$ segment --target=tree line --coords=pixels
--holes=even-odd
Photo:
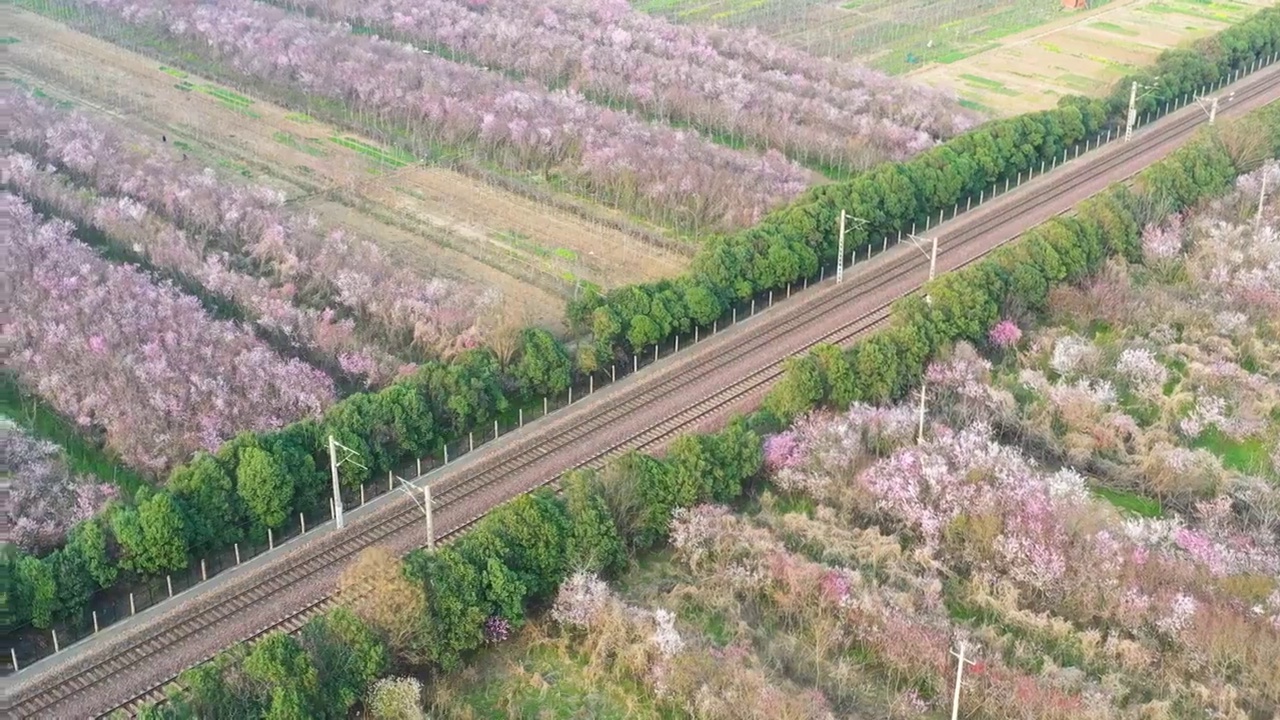
[[[679,436],[663,458],[631,452],[599,471],[575,471],[566,476],[559,496],[544,488],[500,507],[449,546],[412,552],[402,561],[381,550],[361,557],[339,583],[344,607],[312,621],[295,637],[277,633],[253,645],[239,645],[187,673],[169,703],[143,711],[147,718],[228,717],[345,717],[375,678],[395,665],[449,673],[478,647],[505,639],[531,612],[545,606],[569,572],[584,570],[617,576],[636,553],[664,544],[674,510],[706,502],[728,503],[740,498],[764,465],[761,435],[820,405],[845,406],[852,401],[881,402],[903,397],[938,350],[958,340],[981,342],[1000,317],[1043,312],[1051,287],[1084,280],[1112,256],[1141,262],[1141,228],[1191,204],[1221,194],[1260,157],[1233,158],[1239,136],[1261,137],[1266,155],[1280,154],[1280,106],[1258,110],[1235,127],[1219,125],[1140,174],[1133,188],[1119,184],[1081,204],[1073,215],[1051,219],[972,266],[945,274],[925,288],[933,303],[914,296],[898,301],[891,326],[870,336],[846,351],[827,345],[789,361],[786,375],[769,393],[760,412],[737,418],[719,433]],[[340,634],[349,655],[337,655],[327,639]]]
[[[164,487],[139,489],[132,504],[118,503],[69,531],[66,545],[40,558],[6,546],[2,569],[15,577],[14,591],[0,624],[6,634],[28,623],[43,629],[62,619],[81,624],[94,591],[112,586],[119,577],[132,578],[169,574],[245,540],[263,542],[269,529],[279,529],[300,513],[327,515],[331,488],[328,448],[329,435],[360,454],[360,464],[343,463],[339,470],[341,486],[351,492],[411,460],[437,453],[443,442],[492,423],[515,399],[563,393],[570,385],[572,366],[564,347],[545,330],[530,328],[522,332],[512,357],[504,366],[492,348],[469,349],[451,361],[425,362],[411,375],[379,391],[354,394],[328,408],[319,419],[306,419],[272,432],[241,433],[213,453],[200,453],[171,472]]]
[[[72,530],[65,547],[42,558],[6,550],[0,572],[14,576],[11,609],[0,620],[5,634],[28,623],[44,629],[60,618],[81,621],[94,590],[111,586],[119,576],[138,577],[182,570],[193,558],[225,550],[240,539],[259,538],[301,512],[323,511],[329,494],[327,436],[361,453],[364,468],[344,463],[340,482],[352,489],[406,461],[430,453],[442,440],[491,423],[517,397],[564,392],[575,368],[589,373],[677,333],[712,323],[734,302],[817,274],[820,264],[836,257],[835,229],[841,207],[868,222],[850,230],[846,244],[856,249],[955,204],[995,182],[1031,168],[1103,129],[1116,116],[1115,101],[1068,97],[1056,109],[989,123],[904,163],[886,163],[850,181],[813,188],[799,202],[769,215],[753,229],[710,240],[700,251],[689,274],[676,279],[624,287],[605,294],[590,292],[567,306],[571,328],[591,335],[572,360],[566,347],[542,330],[525,330],[513,362],[505,368],[492,348],[471,349],[450,362],[426,363],[412,375],[376,393],[358,393],[333,406],[320,420],[305,420],[270,433],[246,433],[174,470],[165,488],[140,491],[133,505],[120,505]],[[1050,283],[1079,279],[1111,253],[1134,258],[1137,231],[1153,196],[1185,204],[1218,188],[1236,174],[1230,150],[1219,140],[1201,140],[1147,170],[1142,177],[1159,193],[1139,195],[1116,189],[1083,204],[1075,217],[1056,219],[974,267],[938,278],[929,289],[933,306],[914,296],[897,303],[894,326],[845,352],[827,347],[789,363],[788,374],[766,403],[779,417],[788,418],[809,402],[900,398],[937,347],[961,337],[979,341],[1006,302],[1042,308]],[[1194,63],[1181,50],[1164,53],[1152,73],[1173,88],[1246,66],[1280,48],[1280,8],[1269,8],[1197,45]],[[1274,112],[1262,115],[1274,147]]]

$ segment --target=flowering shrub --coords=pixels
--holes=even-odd
[[[1144,228],[1142,234],[1142,246],[1144,259],[1148,264],[1157,265],[1174,259],[1182,255],[1183,237],[1182,217],[1176,214],[1166,219],[1162,224],[1151,224]]]
[[[1016,346],[1022,337],[1022,331],[1017,324],[1009,320],[1002,320],[993,326],[988,332],[988,340],[992,346],[1001,349],[1007,349]]]
[[[578,571],[571,575],[562,584],[559,589],[551,611],[551,617],[560,624],[572,627],[587,628],[599,620],[613,596],[606,583],[593,573]]]
[[[10,307],[10,332],[18,349],[8,361],[20,380],[38,391],[58,411],[81,424],[104,428],[108,445],[130,464],[156,473],[202,449],[211,451],[240,431],[274,429],[298,418],[317,414],[334,400],[333,384],[322,373],[298,361],[281,359],[239,326],[211,320],[196,301],[130,267],[111,264],[72,238],[69,224],[59,221],[44,222],[16,196],[4,195],[0,202],[11,220],[10,277],[22,302]]]
[[[486,642],[491,643],[499,643],[505,641],[510,635],[512,628],[510,622],[504,618],[493,616],[489,616],[484,623],[483,630]]]
[[[67,532],[75,523],[93,516],[109,501],[118,496],[118,488],[89,477],[73,477],[56,445],[30,437],[9,420],[0,418],[0,465],[9,476],[7,492],[3,493],[4,511],[8,517],[4,525],[6,531],[0,542],[12,542],[20,548],[34,554],[42,553],[61,544]]]

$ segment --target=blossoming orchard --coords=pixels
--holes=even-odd
[[[6,87],[0,89],[5,351],[0,433],[1,675],[13,674],[13,715],[25,716],[473,718],[550,717],[790,720],[945,718],[1112,720],[1273,717],[1280,712],[1280,142],[1280,106],[1265,103],[1280,55],[1280,8],[1246,0],[1196,10],[1194,27],[1141,1],[1094,11],[1054,0],[901,2],[637,0],[15,0],[2,8]],[[1035,68],[1002,66],[1051,48],[1058,57],[1029,114],[992,106],[1026,92]],[[936,233],[932,261],[897,243]],[[1192,114],[1188,99],[1214,107],[1213,121]]]

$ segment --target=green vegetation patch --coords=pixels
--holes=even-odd
[[[1104,31],[1131,37],[1141,35],[1138,31],[1112,23],[1103,21],[1099,21],[1090,24],[1086,27],[1096,28]]]
[[[1093,486],[1090,490],[1095,496],[1104,500],[1128,514],[1149,518],[1163,517],[1163,510],[1160,501],[1134,493],[1101,486]]]
[[[273,135],[274,140],[286,146],[306,153],[316,157],[324,157],[329,154],[319,145],[323,141],[313,138],[302,138],[284,131],[276,131]]]
[[[159,69],[163,72],[179,79],[185,79],[189,77],[189,73],[188,73],[179,69],[161,65]]]
[[[338,145],[355,151],[375,161],[398,169],[417,162],[415,158],[408,153],[397,149],[386,149],[352,138],[344,136],[331,136],[330,141]]]
[[[1249,438],[1242,440],[1235,440],[1226,436],[1216,428],[1208,428],[1192,443],[1193,447],[1205,449],[1219,457],[1225,467],[1247,474],[1258,474],[1267,472],[1271,465],[1267,446],[1261,438]]]
[[[9,45],[18,43],[21,41],[17,38],[12,36],[5,36],[0,38],[0,45]]]

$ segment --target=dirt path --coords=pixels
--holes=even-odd
[[[378,241],[390,255],[420,273],[452,275],[500,289],[524,314],[543,324],[558,325],[564,297],[580,279],[608,287],[678,274],[687,261],[613,229],[594,224],[445,169],[403,164],[399,155],[388,165],[377,162],[377,144],[272,104],[249,98],[25,11],[9,7],[0,10],[5,27],[18,41],[5,47],[14,74],[48,91],[61,90],[74,100],[118,115],[140,132],[168,134],[198,159],[282,187],[295,203]]]

